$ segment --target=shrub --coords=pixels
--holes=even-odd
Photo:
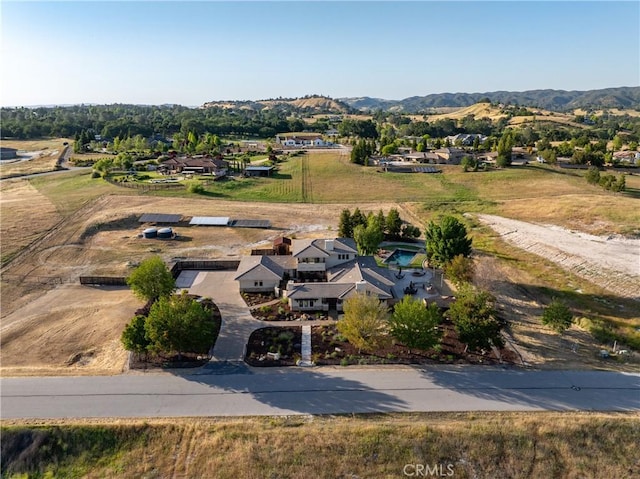
[[[192,181],[194,182],[190,182],[187,189],[189,193],[198,194],[203,194],[205,191],[203,184],[198,181]]]

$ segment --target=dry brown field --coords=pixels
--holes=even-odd
[[[23,158],[31,157],[31,160],[17,161],[9,160],[0,163],[0,178],[4,178],[23,175],[50,171],[54,171],[57,160],[64,148],[63,142],[67,142],[72,143],[70,139],[58,138],[56,139],[28,140],[2,140],[2,147],[15,148],[24,152],[18,155]]]
[[[442,213],[484,212],[526,221],[553,224],[595,234],[637,234],[640,217],[636,197],[608,194],[586,184],[579,175],[534,168],[527,173],[516,169],[492,173],[467,174],[453,167],[440,176],[396,175],[385,181],[382,174],[358,169],[327,153],[314,158],[310,168],[315,198],[325,203],[316,204],[233,201],[215,198],[138,195],[100,180],[91,180],[88,174],[68,172],[56,179],[12,180],[1,183],[0,226],[3,259],[1,299],[1,374],[113,374],[122,371],[125,356],[118,341],[123,327],[140,303],[126,290],[105,290],[78,286],[79,275],[127,275],[135,264],[148,256],[158,254],[168,261],[176,257],[207,258],[236,258],[253,248],[266,246],[275,238],[284,234],[300,238],[335,235],[341,209],[360,207],[364,212],[397,207],[404,218],[423,228],[428,220]],[[560,268],[552,262],[508,245],[486,227],[471,222],[471,231],[477,251],[478,269],[491,271],[488,277],[510,278],[508,282],[492,284],[505,315],[513,319],[511,335],[528,363],[543,367],[591,367],[627,369],[638,365],[617,362],[603,363],[595,356],[601,345],[575,325],[564,338],[540,326],[539,315],[554,289],[560,291],[569,285],[596,299],[584,306],[578,296],[575,303],[586,312],[602,297],[613,305],[593,313],[620,325],[640,324],[640,318],[632,313],[633,306]],[[179,241],[145,240],[137,237],[144,227],[137,222],[140,214],[156,212],[200,216],[206,215],[271,220],[272,230],[178,226]],[[627,176],[627,187],[640,191],[640,175]],[[331,195],[341,195],[342,203],[329,202]],[[374,203],[357,200],[380,196]],[[569,347],[578,342],[577,354]],[[36,351],[20,357],[19,351]],[[404,201],[393,201],[393,196],[400,196]]]
[[[286,479],[305,478],[381,478],[430,477],[523,479],[634,478],[640,475],[637,447],[640,437],[640,415],[630,413],[544,412],[502,413],[371,414],[366,415],[233,418],[110,419],[77,421],[3,421],[3,446],[9,454],[3,457],[3,467],[18,477],[38,470],[39,476],[62,477],[115,478],[125,477],[176,478],[208,477],[261,479],[269,477]],[[416,465],[442,466],[432,475],[415,476]],[[66,447],[38,447],[37,444],[62,444]]]

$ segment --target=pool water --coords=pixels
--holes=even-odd
[[[393,253],[384,260],[384,263],[393,263],[399,266],[406,266],[410,265],[412,261],[416,254],[416,252],[407,250],[399,249],[395,249]]]

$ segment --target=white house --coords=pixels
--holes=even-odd
[[[292,310],[302,311],[307,310],[316,310],[327,311],[331,310],[342,311],[343,301],[354,294],[361,293],[375,296],[379,299],[390,304],[396,299],[403,297],[403,291],[397,289],[395,280],[391,278],[389,270],[378,267],[373,256],[364,256],[335,266],[327,271],[327,282],[301,282],[289,281],[283,294],[287,299]]]
[[[280,133],[276,135],[276,142],[282,146],[291,147],[303,147],[314,146],[318,147],[327,146],[327,144],[324,140],[321,134],[315,133]]]
[[[291,256],[246,256],[242,258],[235,278],[239,283],[240,292],[261,293],[276,293],[276,288],[280,287],[282,281],[288,278],[295,276],[296,266],[295,259]]]
[[[357,257],[357,248],[354,240],[350,238],[337,238],[333,239],[294,240],[292,244],[292,255],[297,261],[297,268],[298,276],[304,277],[306,273],[322,273],[322,278],[327,270],[339,264],[347,262]]]
[[[389,302],[402,297],[403,292],[397,290],[396,283],[387,269],[378,267],[373,256],[358,256],[354,240],[349,238],[332,238],[334,239],[292,240],[291,255],[269,256],[250,256],[242,258],[235,278],[239,283],[240,292],[265,293],[277,292],[280,287],[283,295],[287,299],[292,310],[297,311],[311,310],[342,311],[343,300],[358,292],[375,295],[381,300]]]

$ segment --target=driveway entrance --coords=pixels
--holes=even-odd
[[[264,326],[262,322],[253,318],[248,307],[240,295],[238,282],[234,280],[237,271],[183,271],[177,279],[178,288],[187,289],[189,293],[212,299],[219,309],[222,317],[222,323],[220,333],[213,351],[213,360],[220,361],[244,361],[245,347],[252,332]]]

